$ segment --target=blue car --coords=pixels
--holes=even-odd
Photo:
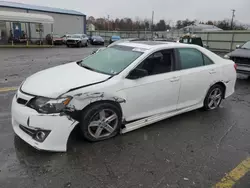
[[[109,44],[110,44],[116,41],[121,39],[121,37],[119,36],[112,36],[110,39]]]

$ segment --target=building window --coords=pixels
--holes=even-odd
[[[35,24],[36,28],[36,32],[39,33],[39,32],[43,32],[44,30],[43,24]]]

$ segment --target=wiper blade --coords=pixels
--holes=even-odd
[[[89,70],[95,71],[96,73],[96,70],[84,64],[82,64],[80,63],[79,65]]]

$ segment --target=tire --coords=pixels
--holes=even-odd
[[[206,110],[213,110],[219,107],[223,99],[225,90],[224,87],[219,84],[216,84],[212,86],[209,90],[205,98],[204,103],[204,107],[202,107]]]
[[[82,47],[82,43],[80,41],[77,45],[79,48]]]
[[[70,45],[68,44],[65,45],[68,47],[70,47]]]
[[[88,40],[85,45],[85,47],[88,47]]]
[[[92,105],[85,110],[83,110],[80,123],[80,127],[83,137],[87,140],[93,142],[104,140],[111,138],[117,135],[120,131],[122,119],[122,114],[120,108],[114,104],[106,102],[102,103],[97,103]],[[109,122],[107,118],[113,118],[111,117],[116,118]],[[100,120],[103,118],[100,117],[105,117],[106,121],[109,125],[106,124],[104,119]]]

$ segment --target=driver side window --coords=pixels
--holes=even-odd
[[[162,50],[152,54],[148,57],[140,64],[135,68],[139,69],[143,69],[147,71],[148,72],[148,76],[153,75],[155,75],[170,72],[174,70],[174,55],[173,50]]]

